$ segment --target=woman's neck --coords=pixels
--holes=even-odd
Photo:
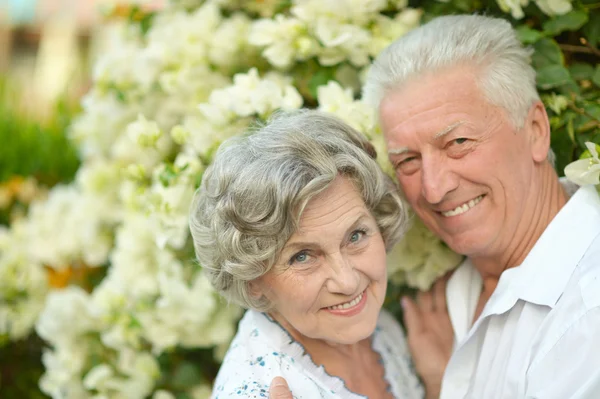
[[[371,347],[372,337],[350,344],[343,344],[325,340],[307,337],[302,334],[277,313],[270,313],[271,317],[275,320],[291,335],[293,339],[302,345],[317,367],[322,366],[329,375],[338,377],[343,380],[350,391],[372,398],[389,398],[388,384],[385,378],[385,372],[380,355]]]

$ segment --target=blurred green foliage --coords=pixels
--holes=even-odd
[[[76,149],[68,140],[65,133],[74,112],[73,107],[63,100],[56,104],[50,118],[46,121],[37,121],[27,115],[17,104],[22,100],[19,95],[19,89],[10,85],[6,79],[0,79],[0,182],[4,182],[15,176],[34,176],[39,183],[48,186],[52,186],[59,182],[66,182],[72,179],[79,165]]]
[[[67,182],[72,180],[79,166],[79,161],[76,148],[67,138],[66,131],[75,112],[75,107],[63,99],[59,101],[54,105],[49,118],[43,121],[38,120],[27,113],[23,106],[24,99],[22,95],[22,89],[12,84],[8,79],[0,77],[0,190],[4,190],[4,195],[9,191],[17,189],[20,184],[18,177],[35,179],[35,189],[51,187],[60,182]],[[0,202],[0,225],[8,225],[12,215],[26,212],[28,204],[21,201],[17,196]],[[6,188],[11,185],[11,189]]]

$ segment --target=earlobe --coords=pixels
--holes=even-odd
[[[248,282],[248,291],[251,297],[255,299],[260,299],[263,295],[259,282],[256,280]]]
[[[547,159],[547,155],[550,148],[550,130],[549,121],[544,104],[540,101],[536,101],[530,108],[525,128],[529,129],[529,134],[531,145],[532,156],[534,161],[539,163],[543,162]]]

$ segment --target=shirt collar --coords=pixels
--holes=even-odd
[[[554,307],[562,294],[580,260],[583,256],[593,240],[600,232],[600,198],[594,186],[584,186],[579,188],[553,219],[536,243],[521,265],[507,270],[502,274],[497,287],[485,308],[481,318],[486,315],[503,313],[512,307],[518,299],[544,306]]]

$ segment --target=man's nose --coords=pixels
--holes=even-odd
[[[441,202],[447,194],[457,188],[458,184],[458,180],[456,174],[449,168],[448,161],[439,157],[434,155],[422,158],[422,167],[421,171],[422,187],[422,195],[427,202],[431,204],[436,204]]]
[[[340,252],[330,256],[330,275],[328,281],[327,287],[330,292],[346,295],[350,295],[355,294],[358,288],[359,288],[360,278],[351,261],[345,254]]]

